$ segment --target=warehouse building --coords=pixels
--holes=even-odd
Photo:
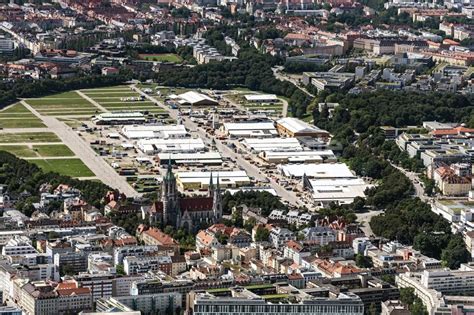
[[[280,165],[279,169],[283,175],[287,177],[298,178],[302,178],[304,175],[308,178],[326,179],[349,178],[357,178],[357,176],[353,174],[346,164],[342,163],[331,163],[329,164],[292,164]]]
[[[365,197],[365,192],[371,185],[366,184],[362,179],[353,174],[346,164],[340,163],[332,163],[330,164],[293,164],[281,165],[279,168],[285,176],[293,178],[301,178],[304,189],[309,190],[312,194],[313,199],[315,204],[319,206],[326,206],[333,202],[339,204],[348,204],[352,203],[355,197]]]
[[[282,163],[330,163],[338,161],[332,150],[301,151],[279,151],[265,150],[258,155],[268,163],[273,163],[277,164]]]
[[[177,184],[182,190],[197,189],[208,189],[210,181],[211,175],[212,173],[213,178],[219,178],[219,187],[224,188],[234,188],[242,186],[250,185],[250,179],[245,171],[220,171],[218,172],[181,172],[177,173]]]
[[[92,120],[92,122],[98,125],[123,125],[138,124],[142,124],[146,122],[146,118],[142,113],[136,112],[111,112],[109,113],[102,113],[95,116]]]
[[[246,95],[244,96],[246,101],[254,103],[274,103],[279,102],[279,100],[275,94],[249,94],[251,95]]]
[[[242,141],[243,145],[248,149],[254,152],[271,151],[277,151],[288,152],[286,151],[294,152],[303,150],[302,146],[296,138],[265,138],[261,139],[257,138],[247,138]]]
[[[349,204],[353,202],[355,197],[360,197],[364,198],[366,189],[372,186],[366,184],[361,178],[347,178],[325,179],[327,178],[319,179],[309,179],[305,178],[304,187],[312,192],[312,195],[314,203],[320,206],[326,206],[331,203],[342,204]]]
[[[292,137],[311,137],[316,138],[329,139],[330,133],[317,127],[295,118],[289,117],[278,120],[276,125],[279,134],[283,136]]]
[[[178,95],[178,102],[180,105],[201,106],[214,106],[218,105],[218,101],[213,99],[206,95],[193,91],[189,91]]]
[[[172,164],[176,164],[181,165],[181,164],[188,165],[221,165],[223,161],[220,152],[198,152],[196,153],[162,153],[158,154],[158,159],[160,164],[165,166],[170,160]]]
[[[167,139],[157,139],[142,139],[137,142],[137,145],[140,150],[149,155],[161,153],[187,153],[203,151],[205,150],[205,145],[202,139],[198,138],[197,139],[191,138]]]
[[[260,138],[267,137],[265,138],[274,137],[278,135],[277,131],[274,126],[273,122],[243,123],[224,123],[220,131],[231,138]]]
[[[124,136],[129,139],[142,139],[161,138],[165,139],[172,138],[185,138],[188,134],[186,128],[182,125],[133,125],[131,126],[124,126],[121,131]]]

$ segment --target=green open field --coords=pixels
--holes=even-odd
[[[0,128],[40,128],[45,127],[45,126],[40,119],[36,118],[29,119],[15,118],[0,118]]]
[[[0,111],[0,128],[38,128],[45,127],[41,120],[28,110],[26,107],[19,103],[17,103],[5,109]]]
[[[37,157],[38,155],[29,147],[25,145],[1,145],[0,147],[0,151],[6,151],[19,157],[25,158],[32,157]]]
[[[79,94],[74,91],[68,91],[70,92],[66,92],[50,95],[44,97],[42,97],[46,99],[49,98],[66,98],[71,99],[75,98],[78,99],[82,99],[82,98]]]
[[[74,154],[66,145],[62,144],[59,144],[55,145],[35,145],[33,146],[33,150],[40,156],[45,157],[74,156]]]
[[[126,90],[128,91],[116,91],[104,92],[106,91],[99,92],[95,92],[83,93],[86,95],[90,97],[95,100],[97,99],[106,98],[104,99],[111,98],[116,98],[129,97],[133,96],[135,97],[139,96],[139,94],[133,91],[132,91]]]
[[[35,145],[31,146],[25,145],[0,145],[0,150],[6,151],[11,153],[19,157],[25,158],[44,157],[70,157],[75,155],[66,145],[60,144],[55,144],[53,145]]]
[[[46,172],[55,172],[64,175],[75,177],[92,177],[96,175],[79,159],[73,159],[52,159],[34,160],[30,160],[37,165]]]
[[[130,90],[130,87],[126,85],[119,85],[117,86],[113,86],[96,88],[92,89],[82,89],[81,91],[85,93],[97,91],[109,91],[114,90],[118,91],[123,90]]]
[[[25,133],[0,133],[0,143],[31,143],[54,142],[61,142],[59,138],[54,133],[50,132],[35,132],[37,133],[30,132]]]
[[[56,106],[61,106],[65,107],[67,105],[91,105],[88,101],[80,97],[78,98],[50,98],[47,97],[45,98],[29,99],[25,101],[30,105],[35,108],[37,107],[44,106],[44,107],[58,105]]]
[[[168,53],[164,54],[140,54],[139,56],[141,59],[149,61],[166,62],[180,63],[182,62],[182,58],[175,54]]]

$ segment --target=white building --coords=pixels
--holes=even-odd
[[[274,103],[279,101],[279,100],[275,94],[247,94],[249,95],[244,95],[245,100],[249,102],[258,103]]]
[[[357,178],[348,167],[345,163],[331,163],[329,164],[288,164],[279,166],[279,170],[287,177],[297,178],[301,178],[305,175],[307,178],[324,179],[352,178]]]
[[[220,131],[231,138],[251,138],[276,137],[278,134],[273,123],[274,122],[245,123],[224,123]]]
[[[137,142],[138,148],[145,153],[150,155],[160,153],[188,153],[201,151],[205,151],[205,145],[202,139],[198,138],[197,139],[191,138],[179,138],[177,139],[142,139]]]
[[[271,152],[275,151],[286,152],[296,152],[303,151],[302,146],[296,138],[263,138],[265,139],[257,138],[247,138],[242,141],[243,145],[248,149],[254,152],[271,151]]]
[[[7,242],[7,243],[2,249],[2,255],[7,256],[15,256],[31,254],[36,254],[38,253],[36,249],[32,246],[31,241],[25,236],[15,236]]]
[[[280,151],[266,150],[258,154],[262,159],[269,163],[326,163],[337,162],[337,159],[332,150],[301,151]],[[293,139],[292,137],[287,139]]]
[[[296,237],[293,232],[285,228],[279,227],[273,227],[270,232],[270,241],[276,249],[281,248],[290,240],[294,240],[297,238]]]
[[[182,138],[187,137],[188,133],[184,125],[132,125],[130,126],[124,126],[121,131],[124,136],[129,139],[143,139],[160,138],[164,139],[175,138]]]
[[[215,181],[219,176],[219,186],[222,188],[232,188],[249,185],[251,181],[246,172],[244,171],[221,171],[217,172],[178,172],[176,178],[177,176],[177,183],[180,188],[184,190],[191,189],[207,189],[210,181],[211,173]]]

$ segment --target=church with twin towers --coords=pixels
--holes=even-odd
[[[161,189],[161,198],[152,205],[148,211],[150,223],[159,223],[162,227],[169,226],[175,227],[176,229],[183,228],[190,232],[198,230],[202,225],[210,225],[220,222],[222,218],[222,195],[219,183],[219,175],[217,175],[215,185],[212,172],[211,172],[207,196],[188,197],[179,195],[175,176],[172,169],[171,162],[169,161],[167,170],[162,182]]]

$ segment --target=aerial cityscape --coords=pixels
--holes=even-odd
[[[0,13],[0,315],[410,315],[474,315],[474,0],[1,0]]]

